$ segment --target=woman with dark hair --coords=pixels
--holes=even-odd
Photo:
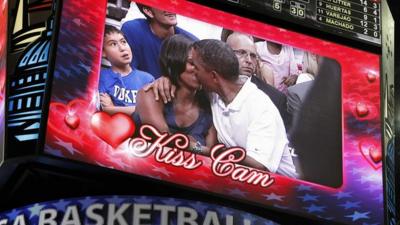
[[[213,146],[216,142],[216,132],[212,123],[212,119],[210,107],[206,94],[201,90],[201,86],[194,73],[194,67],[191,61],[191,47],[192,41],[181,35],[174,35],[163,41],[159,58],[162,74],[167,77],[176,88],[175,97],[172,102],[165,104],[161,101],[156,101],[153,92],[147,92],[140,90],[137,97],[137,105],[134,117],[136,123],[150,124],[162,132],[176,133],[177,132],[185,134],[189,136],[191,141],[190,149],[196,153],[207,155],[209,154],[209,147]]]

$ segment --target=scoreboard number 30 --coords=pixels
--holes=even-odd
[[[297,17],[304,18],[305,18],[305,9],[306,9],[305,5],[297,2],[291,1],[290,2],[290,14]]]

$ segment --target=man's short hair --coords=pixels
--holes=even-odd
[[[219,40],[211,39],[205,39],[196,42],[193,44],[193,48],[199,56],[207,70],[211,71],[215,71],[227,80],[233,81],[237,79],[239,75],[239,63],[237,57],[231,48],[225,43]]]
[[[145,16],[147,20],[151,20],[151,18],[144,12],[144,8],[146,8],[150,10],[151,10],[151,7],[144,5],[140,3],[136,3],[137,6],[140,12]]]
[[[123,37],[124,35],[124,33],[122,31],[115,27],[111,25],[105,25],[104,38],[107,35],[114,33],[121,34]]]
[[[239,34],[247,36],[253,43],[254,41],[254,37],[250,35],[243,33],[231,30],[224,28],[223,28],[221,32],[221,41],[226,42],[229,37],[230,36],[235,33],[235,34]]]

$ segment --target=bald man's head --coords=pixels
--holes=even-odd
[[[256,69],[257,61],[257,54],[255,45],[251,36],[236,32],[230,34],[227,39],[226,42],[234,51],[238,59],[239,63],[239,71],[241,75],[245,75],[250,76],[254,74]]]

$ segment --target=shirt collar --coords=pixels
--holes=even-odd
[[[243,107],[241,107],[246,100],[247,96],[250,94],[251,86],[251,80],[248,76],[242,75],[240,75],[239,78],[239,82],[244,82],[243,86],[242,87],[239,91],[235,97],[232,102],[227,105],[225,105],[225,104],[219,96],[218,97],[219,101],[218,102],[219,106],[225,111],[238,111]]]

